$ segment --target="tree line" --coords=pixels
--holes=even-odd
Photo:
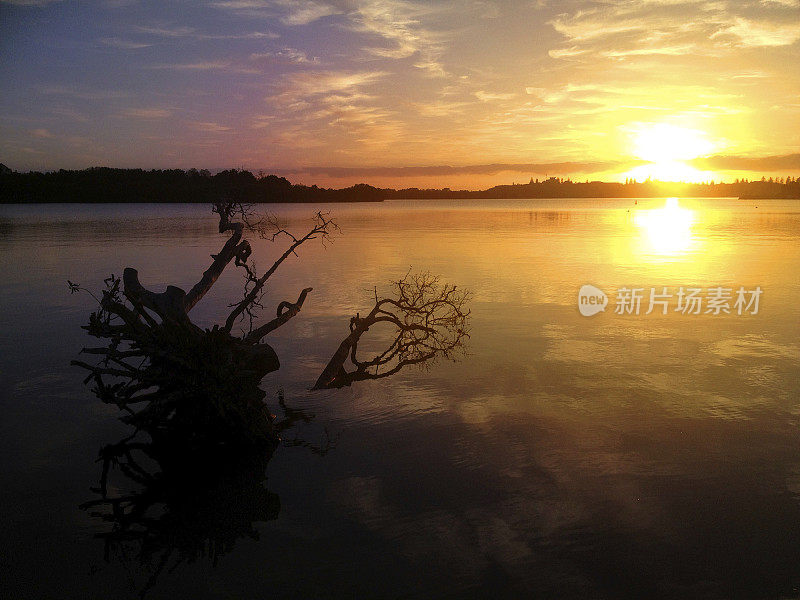
[[[527,183],[495,186],[486,190],[472,191],[468,190],[405,188],[378,188],[364,183],[340,189],[323,188],[292,183],[285,178],[274,175],[254,174],[246,170],[232,169],[213,174],[206,170],[189,169],[151,170],[98,167],[81,170],[17,173],[0,164],[0,203],[48,202],[78,202],[93,203],[116,202],[212,203],[222,201],[253,203],[275,203],[374,202],[391,199],[465,199],[662,197],[667,196],[701,197],[780,198],[800,198],[800,179],[791,176],[750,181],[743,179],[730,183],[715,182],[693,183],[665,182],[650,180],[640,182],[630,179],[625,182],[578,181],[553,177],[541,181],[532,179]]]

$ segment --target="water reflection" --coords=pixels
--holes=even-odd
[[[104,541],[104,557],[107,562],[118,560],[126,565],[134,578],[142,579],[137,586],[141,598],[155,587],[162,573],[172,573],[183,564],[206,559],[216,568],[220,557],[232,552],[240,539],[260,540],[257,524],[277,519],[281,509],[280,497],[267,488],[266,468],[273,455],[272,450],[247,445],[237,446],[210,444],[188,446],[182,441],[163,435],[145,439],[138,431],[132,435],[102,448],[98,462],[103,463],[99,485],[91,490],[99,497],[83,503],[81,507],[94,517],[108,523],[109,529],[95,535]],[[275,431],[287,433],[299,423],[310,423],[315,415],[287,406],[281,390],[278,397],[284,418],[275,421]],[[303,447],[318,455],[325,455],[334,445],[326,429],[323,443],[318,445],[302,439],[296,434],[285,445]]]
[[[281,447],[268,465],[268,490],[281,494],[278,520],[253,523],[261,542],[242,536],[212,571],[207,556],[162,576],[148,597],[395,597],[400,589],[405,597],[775,598],[800,571],[800,488],[798,408],[800,289],[800,212],[795,201],[680,200],[679,206],[695,212],[689,249],[659,255],[634,219],[636,211],[664,208],[662,200],[394,202],[378,206],[335,206],[344,234],[330,249],[315,249],[296,261],[270,292],[280,298],[313,283],[315,292],[298,320],[275,333],[275,348],[288,360],[261,384],[265,390],[285,386],[289,398],[317,415],[311,425],[299,417],[282,434],[284,447],[311,440],[322,453],[330,445],[321,428],[342,431],[342,440],[322,459],[311,451]],[[0,355],[0,373],[7,381],[0,440],[3,502],[9,551],[3,558],[0,597],[16,597],[36,581],[36,595],[50,597],[124,597],[127,577],[115,544],[110,565],[99,565],[103,546],[86,532],[111,531],[114,523],[74,514],[101,472],[93,460],[101,444],[123,436],[107,406],[88,396],[68,362],[84,339],[79,329],[91,305],[64,294],[62,279],[73,274],[81,282],[98,281],[122,264],[146,264],[156,284],[193,285],[198,261],[217,251],[220,241],[203,233],[214,225],[204,213],[187,214],[184,207],[131,207],[125,218],[108,216],[96,236],[97,207],[47,207],[46,222],[73,212],[72,225],[57,229],[15,217],[13,231],[0,241],[8,254],[0,265],[2,324],[16,348]],[[443,363],[425,374],[406,369],[394,377],[316,392],[306,391],[348,332],[347,319],[374,304],[363,283],[402,278],[410,266],[429,268],[475,292],[469,354],[458,363]],[[610,292],[620,286],[762,286],[764,303],[758,315],[621,317],[610,312],[587,319],[575,309],[575,289],[589,281]],[[234,276],[219,281],[219,294],[198,307],[197,321],[210,328],[242,283]],[[140,486],[113,467],[108,496]],[[171,225],[150,236],[151,214],[187,226],[177,239]],[[303,220],[308,206],[281,206],[280,214]],[[368,358],[385,348],[368,348],[366,335],[359,346]],[[150,574],[136,565],[137,577],[142,588]],[[111,505],[90,508],[110,514]]]
[[[673,256],[687,253],[693,247],[694,239],[692,232],[692,228],[695,222],[695,211],[680,206],[677,198],[667,198],[665,204],[662,208],[639,210],[634,215],[634,224],[643,231],[645,248],[650,252],[659,255]]]
[[[103,466],[99,487],[92,490],[100,496],[80,506],[110,525],[110,530],[95,535],[105,541],[105,560],[110,561],[114,557],[124,562],[133,560],[147,578],[141,585],[140,595],[144,597],[164,571],[172,572],[181,564],[208,557],[216,567],[219,557],[233,550],[239,538],[259,539],[254,523],[276,519],[280,510],[279,497],[266,488],[265,470],[270,458],[270,453],[233,454],[217,447],[187,449],[167,442],[138,441],[134,436],[103,448],[100,453]]]

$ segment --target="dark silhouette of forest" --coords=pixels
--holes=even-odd
[[[355,202],[376,202],[389,199],[503,199],[526,198],[619,198],[679,196],[692,197],[800,198],[800,178],[789,176],[785,178],[767,178],[751,181],[744,179],[729,183],[714,182],[694,183],[661,182],[656,180],[616,182],[587,181],[583,182],[551,177],[542,181],[531,179],[529,183],[497,186],[481,191],[408,188],[403,189],[383,188],[362,184],[340,189],[333,189],[294,184],[285,178],[274,175],[254,174],[246,170],[231,169],[212,174],[206,170],[150,170],[97,167],[81,170],[18,173],[0,164],[0,203],[53,202],[78,202],[93,203],[116,202],[149,202],[210,203],[224,201],[252,203]]]

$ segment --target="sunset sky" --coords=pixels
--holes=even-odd
[[[800,175],[800,0],[748,0],[464,1],[334,0],[87,1],[3,0],[0,11],[0,161],[18,171],[99,166],[158,168],[243,168],[281,174],[293,181],[338,187],[364,181],[379,186],[476,188],[551,175],[576,179],[674,178],[697,179]]]

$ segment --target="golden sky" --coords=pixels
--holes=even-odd
[[[282,174],[294,181],[337,187],[363,181],[379,186],[477,188],[552,175],[576,179],[673,178],[697,179],[800,175],[800,0],[685,0],[525,1],[457,0],[421,2],[394,0],[209,0],[204,2],[113,0],[89,2],[2,0],[0,10],[0,161],[17,170],[111,166],[153,168],[244,168]]]

